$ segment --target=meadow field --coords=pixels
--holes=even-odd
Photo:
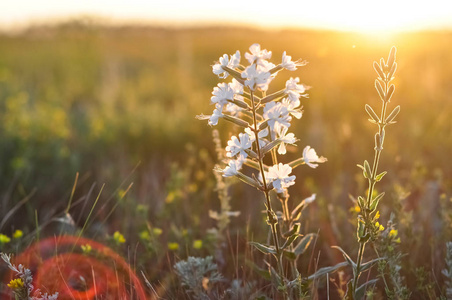
[[[318,234],[296,264],[300,274],[307,277],[318,269],[344,262],[343,254],[330,246],[338,245],[354,258],[357,254],[356,225],[357,208],[352,199],[365,193],[367,186],[358,165],[373,157],[374,145],[373,128],[364,109],[365,103],[379,108],[380,101],[374,87],[375,75],[372,63],[387,55],[392,46],[397,46],[396,91],[389,105],[391,110],[398,105],[402,106],[396,122],[387,131],[379,169],[389,171],[376,188],[387,193],[379,205],[380,223],[385,226],[391,221],[401,242],[389,245],[398,258],[400,286],[408,288],[410,299],[443,299],[452,295],[452,279],[442,273],[446,267],[446,242],[452,242],[452,71],[452,31],[435,31],[400,33],[386,36],[341,32],[290,29],[276,30],[236,27],[171,28],[140,26],[110,27],[88,22],[71,22],[52,26],[36,26],[19,33],[0,33],[0,234],[0,251],[18,255],[30,245],[47,237],[74,235],[90,239],[109,246],[121,255],[135,271],[150,299],[192,299],[195,295],[185,289],[174,269],[176,263],[188,258],[212,256],[223,279],[204,290],[207,299],[215,299],[235,283],[243,294],[246,284],[253,293],[261,292],[271,298],[278,298],[268,281],[258,273],[267,267],[262,261],[267,257],[249,245],[249,241],[266,241],[269,235],[263,197],[259,191],[226,177],[231,210],[241,214],[229,217],[222,233],[208,212],[221,210],[214,167],[219,163],[212,135],[212,128],[194,116],[212,113],[211,90],[221,80],[212,73],[212,66],[222,54],[245,53],[253,42],[272,51],[274,60],[279,61],[283,52],[309,62],[290,74],[309,86],[309,99],[302,98],[304,114],[290,129],[300,140],[299,147],[288,147],[288,161],[299,157],[305,145],[310,145],[329,160],[316,169],[296,168],[297,184],[290,188],[290,207],[316,192],[317,198],[302,214],[301,234]],[[311,299],[335,299],[343,296],[352,269],[342,268],[338,271],[312,282],[308,287]],[[361,277],[381,278],[367,294],[368,299],[386,299],[385,285],[376,265]],[[236,129],[224,121],[217,126],[223,147]],[[5,278],[0,287],[5,299],[10,292]],[[370,260],[376,256],[369,246],[363,259]],[[245,299],[238,293],[225,299]],[[0,272],[7,274],[6,264],[0,264]],[[282,79],[277,78],[274,85],[284,85]],[[397,289],[388,280],[386,287]]]

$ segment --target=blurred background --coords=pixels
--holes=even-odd
[[[397,47],[396,91],[389,107],[402,106],[396,123],[388,128],[380,168],[389,172],[376,188],[387,193],[381,204],[381,223],[385,224],[393,213],[401,239],[400,249],[404,254],[404,275],[412,288],[416,289],[419,270],[425,268],[427,282],[433,282],[431,289],[439,291],[435,284],[443,280],[445,242],[452,240],[452,168],[450,161],[452,150],[452,8],[442,1],[431,1],[427,4],[383,1],[371,7],[361,1],[313,1],[292,6],[269,6],[256,2],[205,3],[200,1],[112,1],[20,1],[2,5],[0,16],[0,232],[10,236],[18,228],[27,233],[29,239],[15,246],[20,249],[33,240],[37,223],[43,225],[42,234],[54,234],[68,204],[77,173],[78,178],[70,214],[78,228],[83,226],[101,188],[105,184],[86,229],[86,236],[104,237],[119,229],[130,244],[140,241],[140,231],[155,228],[156,243],[143,250],[141,264],[147,268],[150,281],[157,278],[175,262],[164,255],[170,250],[179,258],[194,255],[204,256],[212,253],[206,232],[216,225],[207,212],[219,206],[212,169],[217,162],[211,127],[194,117],[200,113],[210,114],[214,108],[209,104],[212,89],[221,80],[211,73],[211,66],[220,56],[240,50],[242,57],[252,43],[256,43],[273,52],[272,62],[279,62],[283,51],[294,58],[306,60],[310,63],[294,72],[282,73],[270,87],[270,91],[279,89],[287,78],[297,76],[310,87],[308,99],[303,99],[304,114],[301,120],[294,120],[291,130],[301,141],[287,153],[287,161],[299,157],[304,146],[310,145],[329,161],[315,169],[299,168],[294,171],[298,183],[290,189],[292,205],[316,192],[318,197],[305,216],[303,225],[306,232],[320,232],[314,256],[322,251],[319,266],[335,263],[343,259],[328,246],[337,245],[352,253],[356,252],[354,197],[365,194],[366,184],[357,165],[373,158],[375,127],[369,123],[363,106],[367,103],[379,111],[381,104],[374,87],[373,61],[387,56],[392,45]],[[243,250],[251,232],[257,241],[267,234],[262,199],[249,187],[234,183],[230,189],[232,209],[242,213],[229,224],[230,244]],[[220,121],[218,127],[224,145],[236,129]]]

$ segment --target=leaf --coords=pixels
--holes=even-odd
[[[317,234],[313,233],[309,233],[303,237],[297,245],[294,250],[294,253],[298,256],[304,253],[308,248],[311,243],[317,236]]]
[[[247,266],[254,270],[254,271],[265,279],[270,280],[271,278],[271,276],[269,270],[264,269],[257,266],[254,262],[250,260],[246,260],[245,262]]]
[[[379,81],[377,80],[375,80],[375,87],[382,101],[383,100],[384,102],[385,98],[385,94]]]
[[[368,114],[374,122],[375,123],[379,123],[380,121],[379,117],[376,114],[370,105],[366,104],[365,107],[365,109]]]
[[[389,87],[388,92],[388,94],[386,94],[385,99],[385,101],[390,102],[390,100],[395,90],[395,85],[393,84]]]
[[[387,174],[387,171],[385,171],[381,173],[376,176],[375,179],[377,182],[381,181],[381,180],[384,176],[385,175]]]
[[[282,280],[280,276],[276,270],[271,266],[269,266],[270,270],[271,280],[275,287],[278,288],[281,286],[282,286]]]
[[[298,234],[294,234],[288,238],[282,246],[281,249],[285,249],[291,245],[295,240],[296,239],[297,239],[299,235]]]
[[[238,81],[243,85],[244,85],[245,80],[241,77],[241,73],[237,71],[226,66],[222,66],[222,69],[227,72],[234,78]]]
[[[276,255],[276,251],[274,247],[272,246],[268,246],[255,242],[249,242],[249,244],[253,246],[260,251],[265,254],[272,254]]]
[[[388,75],[388,79],[391,80],[392,80],[394,74],[397,68],[397,64],[395,61],[391,68]]]
[[[384,79],[384,76],[383,71],[380,66],[377,62],[374,62],[373,66],[378,75],[381,79]]]
[[[348,265],[348,262],[342,262],[338,264],[337,264],[334,266],[329,267],[325,267],[318,269],[315,273],[311,275],[306,279],[311,280],[312,280],[323,276],[329,273],[331,273],[339,269]]]
[[[367,286],[374,284],[379,280],[377,279],[373,279],[366,282],[358,288],[356,289],[355,294],[355,299],[364,299],[364,294]]]
[[[398,106],[394,108],[394,110],[390,113],[388,117],[386,118],[385,123],[389,123],[393,122],[393,121],[400,111],[400,105],[398,105]]]
[[[344,297],[345,300],[352,300],[354,299],[353,290],[353,279],[351,279],[347,284],[347,288],[346,295]]]
[[[272,94],[265,96],[267,97],[262,98],[260,102],[261,104],[265,104],[269,102],[274,100],[275,99],[283,97],[285,94],[285,89],[281,90]]]
[[[356,272],[356,268],[357,268],[356,264],[342,248],[338,246],[332,246],[331,248],[337,249],[337,250],[341,251],[344,257],[347,262],[353,269],[354,275]]]
[[[287,259],[291,260],[295,260],[297,256],[293,251],[283,250],[283,254]]]
[[[367,160],[365,160],[364,163],[365,172],[364,174],[365,178],[370,178],[372,173],[371,168]]]
[[[384,257],[380,257],[375,259],[374,259],[365,263],[360,266],[360,272],[363,272],[367,270],[372,267],[372,265],[379,261],[383,260],[386,258]]]
[[[375,211],[375,210],[377,207],[379,202],[383,197],[385,194],[385,192],[382,192],[382,193],[375,197],[371,202],[371,204],[369,208],[371,212]]]
[[[287,238],[295,234],[299,235],[298,234],[300,226],[300,223],[296,223],[292,226],[291,230],[288,231],[283,234],[283,237],[286,238]]]
[[[396,57],[396,50],[397,50],[395,46],[393,46],[390,51],[388,58],[388,67],[392,67],[395,61]]]

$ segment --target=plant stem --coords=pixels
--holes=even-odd
[[[377,172],[380,158],[383,147],[384,140],[382,139],[380,143],[380,147],[375,146],[375,151],[373,164],[372,169],[371,176],[368,180],[369,184],[368,193],[366,203],[366,208],[363,213],[364,221],[371,217],[370,216],[369,209],[371,204],[373,192],[375,187],[376,181]],[[367,241],[362,241],[358,243],[360,244],[357,259],[357,265],[356,274],[354,274],[353,287],[353,294],[355,295],[358,283],[359,278],[361,274],[361,268],[365,247]],[[386,124],[384,122],[386,114],[387,106],[388,102],[383,98],[383,104],[380,117],[379,129],[378,133],[380,138],[382,136],[384,128]],[[388,88],[390,79],[386,77],[387,78],[383,78],[384,84],[384,92],[386,96],[388,93]],[[367,228],[364,229],[367,231]]]
[[[267,212],[268,222],[271,228],[273,240],[275,246],[277,265],[278,263],[278,269],[284,290],[284,299],[286,299],[285,284],[284,278],[284,274],[282,262],[282,255],[277,234],[277,229],[276,225],[278,221],[277,220],[274,212],[272,209],[269,193],[268,187],[266,181],[264,169],[263,164],[263,157],[262,157],[259,143],[258,128],[256,117],[256,107],[254,99],[254,93],[252,89],[250,89],[251,103],[252,107],[253,119],[253,124],[255,136],[256,152],[257,150],[258,160],[259,166],[262,177],[263,183],[263,191],[265,195]]]

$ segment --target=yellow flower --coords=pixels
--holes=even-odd
[[[19,278],[11,280],[9,284],[6,285],[13,290],[16,290],[22,288],[24,285],[24,283],[22,279]]]
[[[389,237],[394,238],[398,235],[398,230],[392,229],[389,233]]]
[[[18,239],[22,237],[23,236],[23,232],[21,230],[17,229],[13,234],[12,236],[14,239]]]
[[[376,229],[377,227],[379,231],[384,231],[384,227],[380,224],[378,223],[380,222],[376,222],[375,225]]]
[[[125,243],[126,240],[125,239],[123,235],[118,231],[117,231],[113,234],[113,238],[117,244],[121,244]]]
[[[153,234],[157,236],[161,235],[162,233],[162,229],[158,228],[153,228]]]
[[[179,249],[179,244],[176,242],[171,242],[169,243],[168,244],[168,249],[174,251]]]
[[[203,245],[203,241],[201,240],[197,240],[193,241],[193,248],[197,249],[201,249]]]
[[[139,236],[142,240],[149,241],[150,241],[150,235],[148,230],[142,230],[144,231],[140,232]]]
[[[0,244],[5,244],[10,242],[12,240],[9,237],[3,234],[0,234]]]
[[[87,244],[85,245],[81,245],[81,248],[84,254],[89,254],[91,252],[92,248],[90,245],[91,244]]]

